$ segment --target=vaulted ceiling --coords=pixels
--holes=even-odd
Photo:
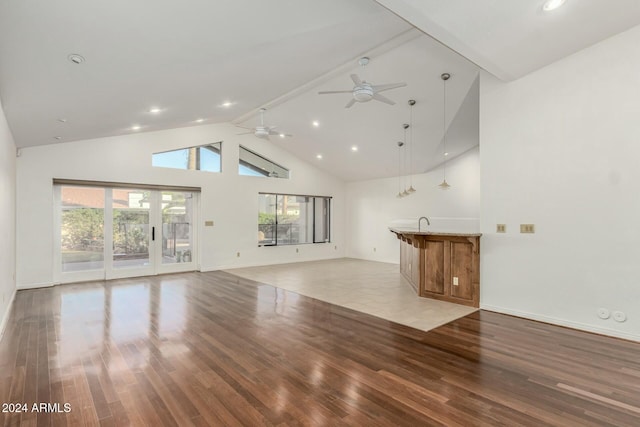
[[[397,175],[397,141],[404,139],[402,124],[409,121],[408,99],[415,99],[413,134],[416,172],[436,167],[443,159],[443,71],[453,74],[447,85],[446,126],[451,157],[478,144],[478,73],[481,68],[505,80],[517,78],[583,48],[640,23],[640,1],[592,2],[568,0],[565,6],[552,13],[542,12],[542,0],[378,0],[271,1],[245,0],[228,1],[182,0],[88,2],[84,0],[62,0],[54,2],[0,0],[0,99],[18,147],[24,147],[171,128],[226,122],[254,127],[259,107],[267,108],[265,121],[294,136],[273,142],[347,181]],[[375,84],[406,82],[408,86],[384,92],[396,106],[372,101],[344,109],[350,94],[318,95],[321,90],[351,89],[353,72]],[[366,70],[359,67],[356,60],[365,55],[372,59]],[[68,60],[70,54],[81,54],[85,60],[81,65]]]

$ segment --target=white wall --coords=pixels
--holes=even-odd
[[[397,198],[398,188],[398,178],[370,180],[348,183],[346,192],[347,216],[347,256],[356,258],[394,263],[399,263],[399,240],[387,228],[396,221],[401,226],[404,219],[407,225],[417,226],[417,219],[422,216],[430,217],[432,225],[430,229],[477,232],[480,206],[480,177],[478,148],[476,147],[447,163],[447,181],[452,185],[449,190],[443,191],[437,185],[442,182],[443,176],[442,168],[438,168],[427,173],[414,176],[413,185],[417,190],[413,195],[403,198]],[[466,221],[459,219],[471,219]]]
[[[482,253],[481,260],[481,307],[583,329],[640,340],[640,27],[636,27],[511,83],[500,83],[485,73],[481,77],[480,113]],[[628,319],[625,323],[599,319],[595,313],[599,307],[626,312]],[[536,233],[532,235],[518,235],[519,223],[535,223]],[[508,234],[495,235],[495,223],[507,223]]]
[[[16,175],[16,147],[11,133],[5,118],[3,109],[0,104],[0,337],[1,337],[8,318],[10,306],[15,295],[16,285],[15,277],[16,259],[15,215]]]
[[[17,163],[17,288],[51,285],[54,281],[53,250],[54,227],[52,218],[53,210],[52,178],[191,186],[202,188],[200,223],[213,219],[215,227],[201,227],[201,267],[203,271],[224,268],[323,259],[344,256],[344,184],[268,142],[260,140],[251,135],[238,137],[236,128],[228,124],[201,126],[42,146],[23,149]],[[262,248],[257,247],[257,228],[258,192],[270,192],[332,196],[332,243]],[[151,153],[214,142],[223,140],[222,174],[151,167]],[[291,169],[291,179],[272,179],[237,175],[239,143]],[[240,258],[235,257],[237,252],[242,253]]]

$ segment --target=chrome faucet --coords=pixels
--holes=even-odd
[[[430,221],[429,221],[428,217],[424,216],[422,217],[420,217],[418,221],[418,225],[419,233],[421,230],[421,222],[423,219],[427,221],[427,225],[429,226],[430,225]]]

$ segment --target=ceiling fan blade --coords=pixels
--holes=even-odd
[[[317,93],[320,94],[329,94],[346,93],[351,93],[354,91],[350,90],[343,90],[341,91],[321,91]]]
[[[379,94],[380,93],[376,93],[373,95],[373,99],[376,100],[383,102],[390,105],[395,105],[395,102]]]
[[[254,131],[252,129],[251,131],[235,134],[237,135],[241,135],[254,134]]]
[[[270,132],[269,135],[273,135],[278,136],[282,138],[287,137],[291,137],[294,135],[284,133],[282,132],[272,131],[274,132]]]
[[[345,108],[349,108],[353,106],[355,104],[356,100],[352,98],[345,106]]]
[[[361,80],[358,75],[354,74],[349,75],[356,86],[361,86],[363,82]]]
[[[403,82],[404,83],[396,83],[390,84],[376,85],[372,86],[372,89],[376,92],[380,92],[388,90],[407,86],[407,84]]]

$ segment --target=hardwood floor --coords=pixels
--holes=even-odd
[[[428,332],[421,331],[225,273],[215,272],[161,276],[76,285],[19,292],[6,334],[0,345],[0,403],[27,403],[28,412],[0,413],[0,425],[214,425],[348,425],[547,426],[640,426],[640,344],[575,331],[493,313],[480,311]],[[56,413],[31,411],[33,403],[60,403]],[[65,413],[63,404],[69,403],[72,411]]]

